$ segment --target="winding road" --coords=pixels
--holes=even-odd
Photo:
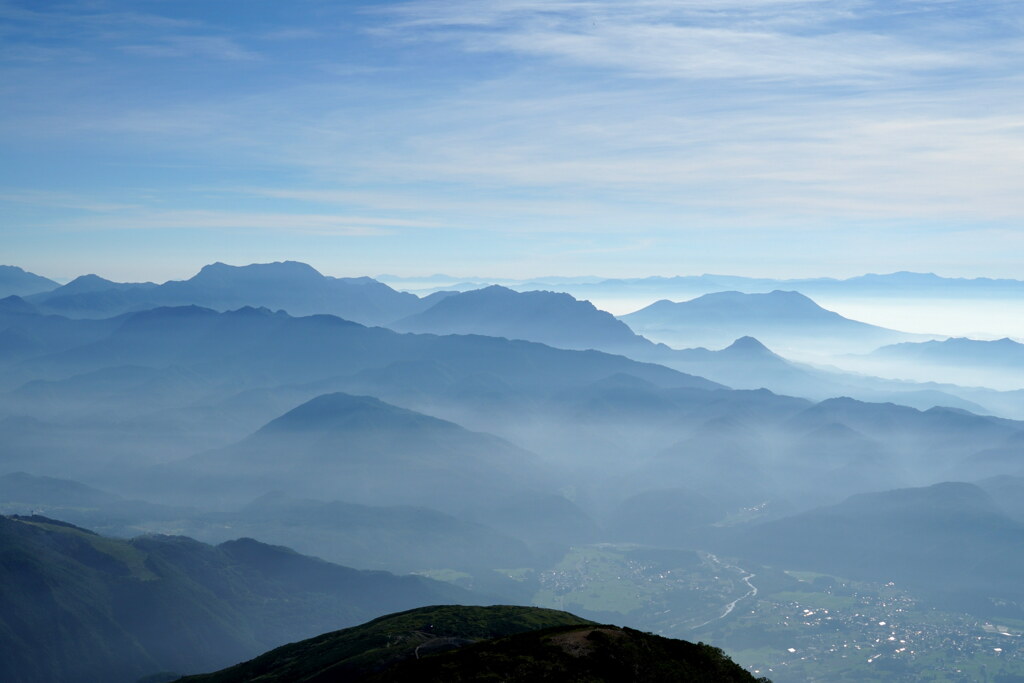
[[[745,576],[741,579],[749,588],[748,592],[729,603],[725,607],[722,614],[698,625],[693,627],[693,629],[699,629],[711,623],[722,619],[729,615],[740,601],[756,596],[758,592],[757,588],[750,580],[757,575],[738,566],[724,563],[715,555],[709,552],[706,556],[721,567],[738,571]]]

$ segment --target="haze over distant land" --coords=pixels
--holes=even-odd
[[[169,666],[187,674],[228,665],[298,638],[316,636],[283,666],[321,667],[319,643],[334,642],[333,630],[401,607],[448,600],[570,608],[582,618],[722,645],[750,674],[770,673],[776,681],[861,680],[870,670],[905,672],[904,680],[969,666],[1003,676],[1024,672],[1020,575],[1024,476],[1024,390],[1018,385],[1022,343],[954,338],[929,339],[843,317],[798,290],[737,278],[695,278],[712,286],[734,286],[684,302],[663,301],[622,319],[558,287],[650,287],[650,282],[534,281],[417,296],[368,277],[334,278],[299,261],[243,265],[210,264],[188,279],[124,284],[87,274],[62,285],[14,271],[47,291],[0,298],[0,514],[0,533],[11,541],[1,548],[0,614],[14,626],[0,629],[0,666],[15,667],[19,683],[77,682],[83,670],[126,683]],[[896,275],[799,283],[884,299],[894,288],[913,298],[959,288],[964,302],[1005,298],[1021,285]],[[607,631],[643,671],[651,648],[690,646],[632,638],[616,626]],[[430,624],[415,622],[382,646],[439,645]],[[877,363],[879,377],[842,371],[845,364]],[[528,639],[461,651],[506,653]],[[809,364],[791,356],[801,347],[832,363]],[[956,371],[968,386],[930,381]],[[672,335],[678,349],[636,333]],[[919,383],[899,379],[911,366],[923,374]],[[919,659],[909,648],[941,654],[941,660]],[[844,642],[868,657],[842,658]],[[259,668],[288,649],[244,665]]]

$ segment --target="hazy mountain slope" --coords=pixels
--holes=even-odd
[[[524,542],[488,527],[425,508],[409,506],[367,506],[337,501],[329,502],[289,497],[279,492],[265,495],[234,510],[214,512],[196,508],[182,508],[128,499],[70,480],[15,473],[0,476],[0,514],[38,514],[63,520],[115,537],[131,538],[145,532],[183,534],[208,543],[219,543],[245,535],[270,543],[285,544],[298,551],[352,567],[408,572],[447,568],[473,570],[495,566],[528,566],[537,558]],[[567,524],[561,518],[575,519],[564,512],[561,516],[543,518],[550,525]],[[520,527],[529,516],[520,515]],[[549,510],[537,510],[537,517]],[[585,526],[587,518],[577,522]]]
[[[233,496],[248,497],[278,488],[297,495],[344,500],[357,503],[384,505],[420,505],[451,510],[495,500],[496,496],[550,486],[535,456],[491,435],[471,432],[455,424],[381,402],[375,398],[337,393],[318,397],[277,418],[238,444],[167,467],[166,474],[183,476],[182,488],[205,492],[225,500]]]
[[[46,315],[20,297],[11,296],[0,300],[0,369],[31,357],[65,350],[103,338],[121,325],[122,321],[116,318],[101,320],[78,321],[55,315]]]
[[[235,441],[268,420],[318,394],[341,390],[361,390],[355,382],[330,384],[327,380],[362,375],[365,385],[381,386],[386,374],[397,387],[409,387],[428,380],[411,377],[411,368],[443,368],[453,391],[472,390],[477,397],[487,381],[498,396],[568,389],[624,372],[661,386],[719,387],[712,382],[657,366],[602,353],[561,350],[538,344],[471,335],[444,336],[399,334],[382,328],[368,328],[330,316],[300,318],[253,308],[224,313],[193,307],[159,309],[126,315],[107,336],[68,350],[25,359],[0,372],[0,387],[32,384],[14,393],[0,394],[0,410],[12,416],[7,443],[0,443],[11,470],[82,478],[89,457],[94,475],[98,465],[117,461],[117,470],[193,453]],[[296,391],[293,399],[281,400],[276,389],[284,385],[301,387],[326,382],[324,389]],[[106,321],[54,319],[72,325],[68,338],[73,339],[76,326],[89,327]],[[253,405],[246,392],[262,392],[264,405]],[[109,439],[113,428],[121,435],[115,440]],[[221,404],[236,395],[240,400]]]
[[[594,307],[590,302],[577,300],[567,294],[544,291],[518,292],[495,285],[485,288],[448,296],[426,310],[390,324],[391,329],[406,332],[445,334],[478,334],[539,342],[560,348],[577,349],[594,349],[624,353],[628,350],[644,350],[654,345],[638,336],[623,323],[610,314]]]
[[[844,357],[840,362],[859,371],[919,380],[929,378],[935,381],[950,382],[970,386],[983,386],[1012,391],[1024,388],[1024,345],[1008,338],[990,341],[961,338],[951,338],[943,341],[909,342],[885,346],[865,355]]]
[[[264,496],[234,511],[219,513],[195,514],[185,522],[189,534],[211,542],[221,541],[233,534],[249,535],[273,543],[290,543],[290,547],[341,564],[363,568],[408,572],[442,569],[478,571],[495,567],[531,566],[537,558],[524,542],[482,524],[468,521],[434,510],[410,505],[390,506],[369,506],[337,501],[329,502],[292,498],[276,492]]]
[[[211,547],[183,537],[142,537],[129,541],[113,540],[45,518],[4,518],[0,518],[0,678],[6,681],[53,683],[89,680],[133,681],[148,673],[163,670],[194,671],[228,664],[279,644],[364,620],[382,612],[445,600],[468,600],[471,595],[454,587],[417,577],[398,577],[381,572],[360,572],[247,539]]]
[[[970,458],[980,450],[1002,446],[1008,439],[1020,437],[1024,423],[981,416],[953,409],[937,408],[921,411],[902,406],[861,402],[845,397],[820,402],[792,419],[791,426],[810,429],[838,423],[884,443],[888,451],[904,453],[902,465],[917,476],[945,476],[960,479],[970,471]]]
[[[57,282],[24,270],[16,266],[0,265],[0,299],[13,295],[20,296],[26,296],[55,289],[60,286]]]
[[[68,479],[33,475],[21,472],[0,475],[0,514],[36,514],[69,522],[105,535],[126,538],[134,537],[146,531],[160,529],[181,529],[185,521],[199,515],[198,510],[156,504],[140,500],[127,498]],[[218,542],[239,537],[239,533],[220,536]]]
[[[914,362],[932,365],[971,366],[1012,368],[1018,371],[1024,370],[1024,345],[1007,338],[991,341],[984,341],[965,338],[953,338],[940,341],[935,340],[916,343],[903,343],[885,346],[872,352],[868,357]]]
[[[775,290],[769,293],[749,294],[733,291],[718,292],[704,295],[690,301],[676,302],[660,300],[643,309],[620,317],[636,332],[656,341],[680,348],[701,346],[720,347],[739,337],[753,336],[775,348],[824,351],[832,353],[855,349],[872,349],[884,344],[923,337],[854,321],[821,307],[800,292]]]
[[[283,309],[294,315],[332,314],[367,324],[381,324],[420,310],[422,304],[416,295],[398,292],[370,278],[336,278],[324,276],[306,264],[287,261],[237,267],[219,263],[206,266],[190,279],[156,285],[152,283],[113,283],[93,275],[81,277],[62,287],[33,297],[32,302],[44,311],[76,317],[104,317],[162,306],[196,305],[221,310],[231,310],[245,306],[266,307],[274,310]]]
[[[287,646],[222,672],[183,679],[192,683],[240,683],[257,680],[272,683],[290,681],[459,681],[482,680],[523,681],[549,680],[572,681],[754,681],[753,677],[713,647],[663,638],[613,626],[601,626],[564,612],[537,608],[500,606],[471,608],[442,606],[425,608],[381,618],[370,623]]]
[[[952,592],[960,591],[1015,600],[1024,596],[1019,579],[1024,569],[1024,526],[1006,516],[986,493],[972,483],[944,483],[926,487],[856,495],[841,503],[753,527],[730,546],[732,552],[784,568],[813,570],[846,577],[897,582],[916,587]]]
[[[1024,523],[1024,476],[1001,475],[973,482],[987,493],[1000,508],[1008,515],[1019,522]]]

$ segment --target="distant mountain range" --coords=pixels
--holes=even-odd
[[[963,338],[953,338],[940,341],[931,341],[920,343],[903,343],[881,347],[868,356],[880,359],[906,361],[935,365],[964,366],[1002,368],[1024,371],[1024,345],[1007,338],[991,341],[986,341]]]
[[[674,681],[712,682],[755,681],[753,677],[714,647],[665,638],[615,626],[596,624],[565,612],[539,608],[506,606],[476,607],[434,606],[382,617],[366,624],[281,647],[253,660],[216,673],[181,679],[182,683],[291,683],[297,681],[409,681],[441,683],[490,680],[527,683],[540,680],[648,683]]]
[[[111,539],[49,518],[34,516],[0,518],[0,680],[24,683],[75,683],[86,680],[127,683],[160,671],[192,672],[225,666],[280,644],[360,622],[390,611],[441,602],[477,602],[477,598],[459,588],[420,577],[399,577],[383,572],[360,572],[245,538],[212,547],[181,536],[146,536],[127,541]]]
[[[689,301],[675,302],[663,300],[620,318],[639,334],[677,348],[686,348],[700,346],[715,348],[726,345],[738,337],[752,336],[774,348],[835,353],[874,349],[882,345],[929,337],[891,330],[848,319],[836,313],[822,308],[800,292],[776,290],[765,294],[750,294],[733,291],[718,292],[704,295]]]
[[[659,364],[740,389],[769,388],[773,391],[817,399],[846,395],[873,401],[890,401],[923,409],[938,405],[980,412],[995,412],[1024,418],[1024,398],[963,391],[960,387],[914,384],[844,373],[836,369],[817,368],[789,361],[768,349],[761,341],[750,336],[743,330],[756,330],[786,344],[805,350],[825,344],[832,348],[871,349],[886,341],[927,337],[893,331],[846,319],[819,306],[798,292],[778,292],[750,295],[727,291],[680,304],[664,301],[636,314],[663,310],[665,316],[688,320],[688,330],[676,342],[720,341],[725,348],[715,351],[704,348],[671,349],[637,334],[605,312],[565,294],[545,291],[518,292],[502,287],[492,287],[450,295],[419,314],[390,325],[394,329],[442,334],[483,334],[535,341],[569,349],[597,349]]]
[[[544,277],[519,280],[440,276],[400,278],[381,274],[380,280],[401,288],[415,287],[427,292],[443,289],[470,290],[493,284],[500,284],[518,291],[552,289],[586,299],[687,299],[703,294],[724,291],[738,291],[746,293],[766,293],[776,290],[797,290],[809,296],[833,296],[856,297],[863,296],[944,298],[953,297],[995,297],[1018,296],[1024,291],[1024,281],[1012,279],[972,278],[949,278],[930,273],[900,271],[886,274],[867,274],[845,279],[827,278],[774,279],[711,274],[678,276],[656,276],[640,278],[564,277]]]

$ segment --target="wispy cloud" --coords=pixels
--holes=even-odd
[[[0,202],[6,202],[45,207],[56,207],[102,213],[113,212],[138,208],[140,204],[99,201],[94,197],[75,194],[40,190],[22,189],[10,189],[0,188]]]
[[[72,229],[137,230],[175,229],[219,229],[256,230],[290,233],[355,236],[371,236],[389,234],[393,229],[429,227],[430,223],[401,219],[392,219],[370,216],[292,213],[199,210],[176,210],[172,211],[144,210],[94,218],[81,218],[62,221],[60,225]]]
[[[128,53],[153,57],[168,57],[172,58],[193,57],[232,60],[252,60],[260,58],[256,52],[243,48],[231,39],[220,36],[196,36],[180,35],[162,37],[148,44],[123,45],[120,49]]]
[[[929,19],[926,9],[943,3],[890,4],[886,10],[871,2],[838,1],[686,2],[537,2],[513,0],[506,2],[410,2],[387,10],[400,19],[389,29],[407,39],[450,41],[477,52],[510,52],[558,59],[572,64],[615,69],[639,76],[696,79],[744,78],[770,80],[846,80],[854,82],[903,77],[906,73],[962,67],[982,68],[991,58],[991,44],[982,48],[948,40],[943,43],[921,40]],[[879,13],[900,14],[913,11],[923,23],[916,32],[884,31],[874,21]]]

